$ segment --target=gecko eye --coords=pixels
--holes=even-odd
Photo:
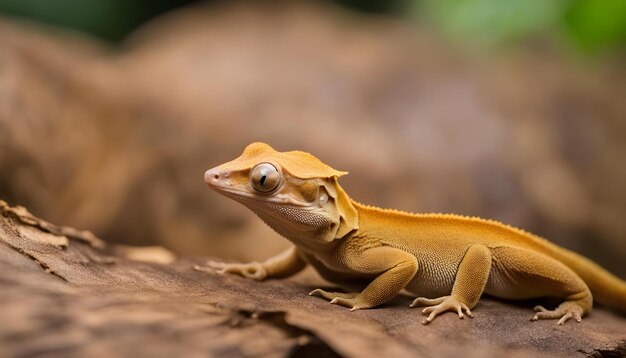
[[[250,173],[250,182],[253,188],[258,191],[263,193],[267,193],[272,191],[276,189],[279,185],[281,180],[281,176],[275,166],[269,163],[260,163],[253,168]]]

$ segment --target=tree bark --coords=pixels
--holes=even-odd
[[[421,325],[420,310],[409,308],[410,297],[400,297],[384,307],[353,312],[307,295],[312,288],[329,286],[309,271],[290,279],[258,282],[231,275],[221,275],[193,270],[204,260],[176,257],[165,249],[128,247],[108,244],[88,232],[55,225],[35,217],[22,207],[11,207],[0,200],[0,356],[32,356],[46,353],[55,356],[322,356],[368,357],[385,356],[485,356],[505,354],[515,356],[599,356],[626,353],[626,320],[599,307],[579,324],[570,322],[564,326],[557,326],[551,321],[531,322],[531,303],[516,305],[483,298],[474,311],[476,318],[460,320],[453,314],[445,314],[428,326]]]

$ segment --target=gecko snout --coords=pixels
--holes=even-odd
[[[217,168],[213,168],[208,170],[204,173],[204,181],[209,185],[217,185],[221,180],[224,176],[222,172],[220,172]]]

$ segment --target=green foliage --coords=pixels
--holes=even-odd
[[[566,33],[579,48],[586,52],[595,52],[616,47],[620,47],[623,49],[626,42],[626,0],[577,0],[572,2],[564,14],[563,23]]]
[[[626,0],[423,0],[414,2],[412,9],[418,15],[417,19],[431,22],[455,40],[467,43],[471,46],[487,47],[524,40],[540,36],[548,36],[556,40],[567,41],[582,52],[594,53],[623,47],[626,42]]]
[[[415,21],[426,21],[437,27],[453,39],[473,47],[483,48],[516,43],[541,36],[564,42],[584,53],[594,54],[623,48],[626,43],[626,0],[386,0],[334,0],[339,4],[363,11],[399,15],[410,14]],[[118,41],[140,24],[164,11],[193,2],[192,0],[0,0],[0,12],[29,18],[58,25],[77,29],[113,41]]]
[[[565,6],[565,0],[429,0],[421,1],[420,8],[432,21],[449,35],[456,39],[467,41],[468,40],[479,45],[490,45],[525,37],[538,31],[549,27],[557,21]]]
[[[4,13],[64,27],[73,28],[112,41],[119,41],[129,32],[145,21],[161,12],[177,6],[183,5],[190,1],[176,0],[0,0],[0,13]]]

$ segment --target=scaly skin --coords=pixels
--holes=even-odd
[[[245,264],[209,262],[207,266],[221,273],[231,273],[258,280],[287,277],[300,271],[309,263],[325,278],[333,282],[364,281],[370,282],[363,291],[347,293],[313,290],[310,294],[354,310],[374,307],[389,301],[403,289],[417,296],[410,306],[428,306],[421,312],[427,316],[423,324],[431,323],[441,312],[454,311],[461,318],[469,316],[483,293],[506,299],[522,299],[551,296],[565,300],[552,311],[537,305],[532,320],[557,318],[560,325],[572,318],[579,322],[592,308],[592,293],[600,303],[625,312],[626,283],[585,258],[529,233],[491,220],[447,214],[414,214],[363,205],[350,199],[337,182],[337,178],[347,173],[334,170],[310,154],[298,151],[278,152],[265,143],[252,143],[239,158],[206,171],[205,180],[209,186],[224,195],[240,202],[252,210],[271,227],[294,244],[289,250],[265,261]]]

